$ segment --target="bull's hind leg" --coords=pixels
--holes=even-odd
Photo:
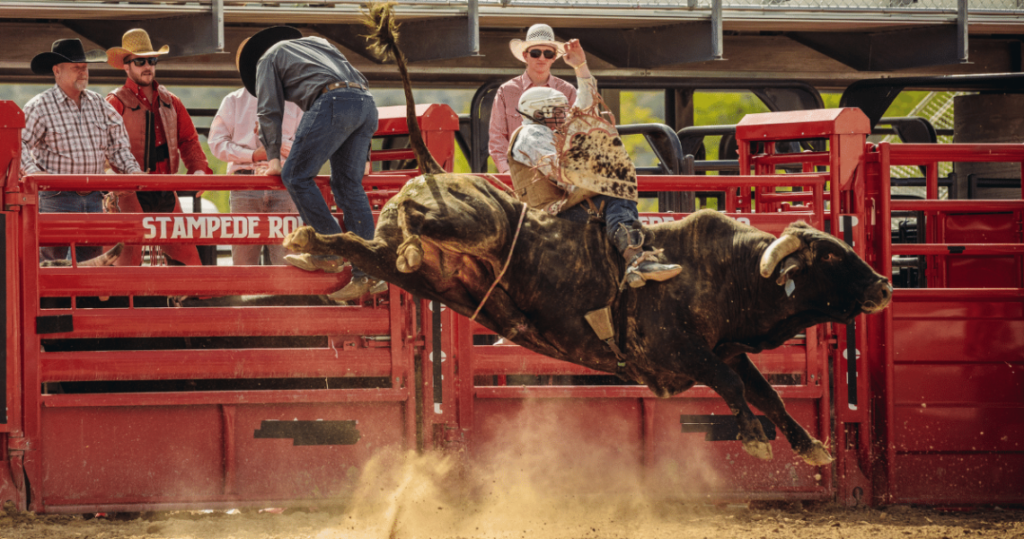
[[[379,237],[372,240],[366,240],[351,232],[329,235],[318,234],[312,227],[304,226],[290,233],[283,241],[283,245],[290,250],[322,255],[337,255],[349,260],[352,264],[376,278],[400,285],[394,262],[395,258],[394,251],[390,249],[387,242]]]
[[[822,442],[810,436],[808,432],[791,417],[777,391],[771,386],[745,353],[741,353],[726,362],[742,380],[746,388],[746,398],[753,405],[762,411],[776,426],[780,428],[793,449],[798,454],[809,464],[815,466],[826,465],[832,462],[832,458]]]
[[[719,358],[700,344],[694,343],[682,349],[694,352],[677,364],[668,366],[673,372],[683,372],[698,382],[708,386],[721,396],[736,418],[739,429],[739,438],[742,442],[744,450],[753,456],[767,460],[773,457],[772,450],[765,432],[749,407],[745,398],[743,380]]]

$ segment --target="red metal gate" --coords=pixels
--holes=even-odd
[[[829,446],[837,460],[833,468],[812,468],[795,459],[784,440],[774,442],[775,461],[749,458],[734,440],[714,441],[718,418],[732,418],[719,396],[701,386],[672,399],[657,399],[644,387],[625,386],[606,375],[525,352],[439,305],[426,304],[395,288],[358,306],[148,308],[142,298],[153,296],[248,294],[321,294],[341,287],[348,275],[309,274],[282,267],[39,268],[38,245],[173,242],[200,244],[266,243],[297,224],[295,216],[266,214],[202,215],[116,215],[36,214],[37,190],[277,189],[280,180],[237,176],[49,176],[17,181],[20,110],[0,101],[0,171],[6,171],[3,218],[6,271],[6,422],[0,422],[0,498],[40,512],[78,512],[311,503],[348,491],[359,469],[382,447],[463,448],[478,461],[506,448],[507,430],[529,431],[537,417],[555,418],[556,435],[575,441],[558,449],[563,463],[577,462],[582,451],[631,470],[659,494],[717,500],[837,499],[846,503],[1003,503],[1021,498],[1023,381],[1021,202],[939,201],[931,183],[926,202],[891,201],[888,195],[888,166],[925,163],[933,180],[938,159],[1024,161],[1024,149],[1005,145],[875,147],[865,143],[866,119],[851,109],[753,115],[737,128],[742,170],[756,173],[739,177],[641,177],[641,191],[722,190],[729,216],[777,234],[796,218],[836,232],[883,275],[892,275],[891,255],[927,257],[927,289],[898,290],[886,315],[859,318],[851,328],[822,323],[775,350],[751,358],[773,383],[797,421]],[[234,336],[260,342],[243,347],[132,349],[66,349],[70,341],[226,339]],[[428,143],[439,161],[451,166],[458,120],[446,106],[417,108]],[[892,245],[889,229],[891,209],[925,212],[926,245]],[[398,171],[370,174],[364,182],[377,209],[414,173]],[[403,109],[382,110],[378,136],[405,134]],[[82,301],[50,307],[54,298],[94,298],[98,296],[129,298],[116,308]],[[821,140],[818,151],[778,153],[778,141]],[[374,159],[412,159],[410,150],[374,151]],[[272,347],[267,339],[318,339],[298,347]],[[680,214],[645,214],[646,223],[682,218]]]

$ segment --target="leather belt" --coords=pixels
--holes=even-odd
[[[254,171],[251,169],[239,169],[241,170],[237,170],[232,174],[239,175],[254,175]]]
[[[325,86],[321,92],[322,94],[340,88],[355,88],[364,90],[368,91],[368,86],[358,83],[351,82],[345,81],[339,81],[337,82],[331,83]]]

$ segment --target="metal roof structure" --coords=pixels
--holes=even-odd
[[[522,64],[509,54],[508,40],[524,36],[526,27],[540,21],[551,25],[560,39],[580,38],[587,50],[590,67],[604,83],[666,87],[684,81],[799,80],[821,88],[844,88],[853,81],[890,76],[925,76],[1021,72],[1024,43],[1024,0],[893,0],[417,0],[398,4],[404,48],[411,57],[411,73],[416,85],[473,87],[522,73]],[[160,78],[164,83],[238,85],[233,53],[243,38],[268,25],[292,24],[308,35],[324,35],[340,45],[353,63],[376,85],[397,84],[395,67],[381,64],[365,52],[359,18],[363,3],[347,0],[292,1],[48,0],[4,0],[0,5],[0,33],[6,37],[0,57],[0,82],[50,82],[47,78],[31,74],[28,63],[35,54],[48,50],[54,39],[80,37],[88,47],[105,48],[120,44],[120,36],[131,27],[145,27],[157,45],[170,44],[171,56],[161,66]],[[119,82],[124,74],[101,64],[90,69],[94,83]],[[571,76],[570,69],[558,62],[553,72]]]

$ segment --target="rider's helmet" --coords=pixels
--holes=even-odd
[[[543,123],[547,120],[554,120],[557,124],[564,120],[566,111],[569,105],[567,97],[559,91],[548,87],[534,87],[525,91],[519,99],[517,111],[525,117],[538,123]]]

